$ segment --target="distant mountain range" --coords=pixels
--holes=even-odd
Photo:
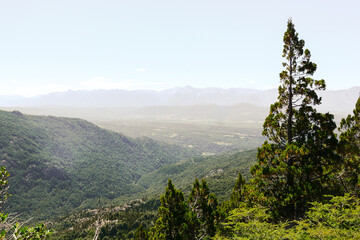
[[[75,91],[57,92],[30,98],[14,97],[0,97],[0,106],[5,107],[41,107],[50,106],[73,107],[82,108],[86,107],[105,108],[135,108],[159,106],[173,106],[212,105],[232,106],[245,103],[263,107],[267,107],[275,101],[278,94],[276,89],[266,90],[259,90],[239,88],[224,89],[218,88],[195,88],[189,86],[180,88],[174,88],[158,92],[157,91],[143,90],[128,91],[124,90],[97,90],[87,91],[83,90]],[[342,90],[334,90],[319,92],[319,95],[323,97],[323,104],[318,108],[322,111],[327,111],[346,114],[351,112],[360,93],[360,86]]]
[[[83,90],[75,91],[57,92],[30,98],[12,97],[0,97],[0,105],[5,107],[8,106],[25,106],[29,107],[50,106],[92,107],[131,107],[164,106],[184,106],[210,104],[223,105],[235,105],[241,103],[259,103],[264,106],[276,98],[276,90],[263,91],[257,90],[236,88],[232,89],[210,88],[205,88],[201,89],[188,86],[181,88],[174,88],[162,91],[140,90],[129,91],[125,90],[95,90],[89,91]]]

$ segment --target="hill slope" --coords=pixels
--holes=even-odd
[[[181,188],[185,194],[185,199],[187,199],[195,177],[206,179],[211,192],[216,194],[220,201],[227,200],[235,183],[239,171],[248,179],[250,176],[249,170],[256,160],[256,149],[251,151],[241,152],[210,157],[205,157],[189,159],[178,163],[165,166],[141,178],[137,183],[149,189],[144,195],[148,197],[146,203],[141,200],[128,202],[121,207],[117,206],[87,210],[58,219],[53,226],[55,230],[54,239],[92,239],[99,220],[97,219],[102,218],[102,223],[100,239],[104,236],[115,239],[129,239],[134,237],[134,233],[140,224],[149,227],[153,226],[157,217],[157,210],[160,205],[159,195],[164,193],[168,178],[171,177],[176,188]]]
[[[148,190],[146,192],[148,195],[153,194],[163,193],[169,178],[171,178],[176,187],[182,189],[185,193],[189,193],[195,178],[199,179],[204,178],[207,180],[210,190],[216,194],[221,202],[222,201],[228,198],[235,183],[239,172],[248,180],[251,178],[250,169],[256,162],[257,158],[256,159],[257,150],[255,149],[249,151],[223,154],[214,156],[190,158],[177,163],[171,164],[163,167],[151,173],[145,175],[139,179],[138,184]]]
[[[34,215],[41,219],[69,212],[74,209],[94,206],[100,198],[106,200],[112,199],[122,196],[144,191],[144,187],[135,183],[143,175],[151,172],[167,164],[174,163],[197,154],[194,150],[158,143],[150,139],[132,139],[120,134],[102,129],[84,120],[76,119],[24,115],[19,112],[10,112],[0,111],[0,164],[6,166],[11,175],[9,192],[13,195],[8,205],[9,211],[21,212],[23,216]]]

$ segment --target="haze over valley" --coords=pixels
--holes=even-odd
[[[55,93],[28,98],[4,97],[1,100],[2,109],[11,111],[18,110],[27,114],[61,116],[86,119],[104,128],[121,133],[131,137],[149,137],[159,141],[197,149],[206,155],[220,153],[235,150],[245,150],[259,147],[264,139],[261,135],[263,121],[269,112],[269,107],[277,98],[277,89],[263,91],[259,90],[236,88],[232,89],[210,88],[199,89],[188,86],[181,88],[175,88],[162,91],[152,91],[144,90],[140,91],[110,90],[82,91],[70,91]],[[318,109],[323,112],[330,112],[334,114],[337,122],[352,111],[352,105],[356,100],[360,87],[354,87],[350,89],[320,92],[324,102]]]

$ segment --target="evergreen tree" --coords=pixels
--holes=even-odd
[[[158,213],[159,217],[155,225],[151,230],[150,235],[150,239],[157,240],[161,239],[172,240],[178,240],[189,239],[188,223],[187,219],[189,212],[187,204],[184,200],[183,193],[179,190],[176,189],[169,178],[168,185],[165,190],[165,194],[161,196],[161,205],[158,209]]]
[[[202,179],[201,184],[200,184],[198,179],[196,178],[191,191],[189,199],[189,205],[192,211],[195,215],[196,219],[192,221],[195,225],[193,229],[193,239],[206,239],[215,235],[216,229],[216,222],[218,217],[219,217],[217,209],[217,200],[215,195],[211,194],[208,187],[205,179]]]
[[[222,203],[221,208],[221,209],[224,213],[226,215],[232,210],[239,207],[244,202],[244,198],[245,184],[246,184],[245,180],[240,172],[239,171],[238,177],[234,186],[231,194],[229,200]]]
[[[240,172],[239,172],[237,180],[233,188],[232,193],[230,197],[230,201],[231,205],[235,208],[239,206],[239,205],[244,199],[244,195],[245,180]]]
[[[140,224],[140,225],[137,229],[135,233],[135,237],[134,240],[145,240],[149,239],[148,232],[148,230],[142,225],[144,224]]]
[[[339,153],[340,153],[343,159],[344,167],[342,172],[340,173],[339,178],[345,191],[357,194],[359,197],[360,193],[360,184],[359,180],[360,170],[360,97],[359,97],[353,111],[353,115],[349,115],[341,121],[339,130],[342,131],[340,135]]]
[[[264,204],[269,205],[274,215],[289,218],[295,218],[304,213],[307,202],[317,200],[321,196],[334,188],[332,182],[336,172],[335,165],[339,159],[335,152],[337,141],[334,131],[336,125],[333,120],[333,116],[329,113],[323,114],[317,112],[314,106],[321,104],[321,99],[315,91],[325,89],[325,80],[313,80],[311,76],[315,73],[317,65],[310,61],[311,55],[309,49],[304,49],[305,41],[299,38],[291,19],[287,22],[287,29],[283,39],[284,43],[283,56],[286,60],[283,64],[285,70],[280,73],[281,84],[278,90],[279,94],[278,101],[271,105],[269,114],[264,123],[263,135],[268,137],[269,141],[265,141],[262,147],[258,149],[258,162],[251,170],[255,178],[253,182]]]

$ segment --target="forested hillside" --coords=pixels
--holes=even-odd
[[[204,178],[208,183],[210,188],[218,197],[220,201],[227,200],[231,193],[231,190],[235,182],[239,172],[248,180],[251,178],[250,171],[251,167],[256,163],[256,150],[254,150],[229,154],[223,154],[214,156],[193,158],[182,161],[178,163],[168,165],[148,174],[139,179],[138,184],[139,185],[147,189],[146,192],[149,195],[161,193],[166,185],[170,177],[175,185],[187,194],[190,193],[190,187],[195,178]]]
[[[143,187],[147,190],[137,196],[142,196],[142,200],[131,201],[125,204],[119,205],[115,205],[88,210],[84,210],[69,216],[62,217],[56,220],[54,224],[54,239],[92,239],[95,234],[96,229],[99,228],[99,239],[130,239],[134,237],[137,229],[140,225],[150,227],[154,225],[158,215],[156,211],[160,204],[159,197],[163,193],[169,179],[171,178],[175,186],[184,192],[185,197],[189,196],[191,192],[191,187],[196,177],[203,178],[208,184],[209,190],[217,196],[219,204],[229,199],[234,185],[240,173],[249,181],[250,176],[250,168],[256,163],[256,149],[251,151],[223,154],[217,156],[199,157],[191,158],[174,164],[170,164],[143,176],[139,180],[137,184]]]
[[[194,149],[186,149],[171,145],[161,144],[147,138],[139,139],[132,139],[120,134],[102,129],[86,121],[78,119],[34,116],[24,115],[18,111],[10,112],[0,111],[0,151],[1,163],[11,174],[9,191],[12,195],[11,200],[7,206],[9,212],[20,212],[25,217],[31,216],[40,219],[44,219],[74,210],[93,206],[100,200],[104,201],[126,196],[143,191],[145,187],[135,184],[141,176],[151,172],[167,164],[174,163],[186,158],[198,155]]]

